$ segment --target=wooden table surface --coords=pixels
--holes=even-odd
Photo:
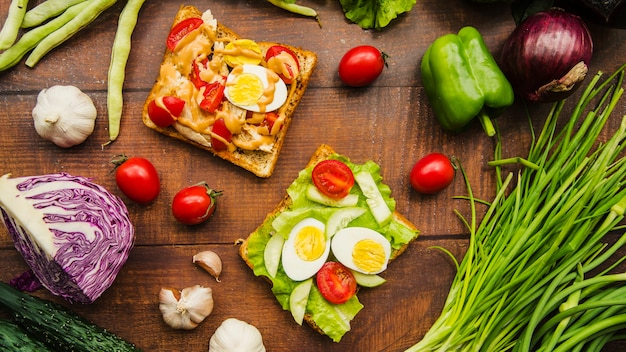
[[[180,2],[151,0],[144,3],[134,35],[124,88],[124,114],[119,139],[107,147],[100,147],[108,138],[106,115],[106,84],[110,53],[122,0],[72,39],[48,54],[33,70],[23,64],[0,74],[0,173],[21,176],[63,172],[89,177],[122,197],[111,173],[110,157],[121,153],[149,158],[159,171],[163,188],[157,200],[148,206],[139,206],[125,199],[136,230],[136,244],[114,284],[92,305],[67,305],[79,314],[130,341],[146,351],[205,351],[212,334],[224,319],[234,317],[257,326],[269,351],[402,351],[419,340],[439,314],[455,271],[452,261],[441,252],[428,247],[443,246],[461,259],[467,244],[466,232],[453,210],[466,211],[465,203],[452,197],[467,194],[460,176],[449,188],[434,196],[422,196],[412,191],[407,177],[415,161],[429,152],[442,152],[459,159],[468,173],[473,190],[480,198],[491,199],[495,190],[493,169],[487,165],[493,154],[494,143],[477,124],[464,133],[455,135],[444,132],[435,120],[422,87],[418,64],[426,48],[436,38],[471,24],[481,31],[489,48],[496,54],[515,24],[506,5],[473,5],[460,0],[422,0],[382,31],[365,30],[346,21],[338,1],[299,1],[318,9],[323,27],[313,20],[288,13],[261,0],[187,1],[203,10],[210,8],[217,20],[249,39],[288,43],[317,52],[319,61],[308,89],[295,114],[273,176],[265,180],[194,147],[157,134],[141,124],[141,107],[158,73],[166,37]],[[380,164],[385,182],[390,185],[399,210],[421,230],[420,238],[382,275],[389,281],[379,288],[362,290],[358,295],[365,307],[352,322],[352,330],[338,343],[294,323],[289,312],[281,310],[265,281],[254,276],[238,255],[236,241],[252,232],[285,195],[285,190],[315,150],[323,142],[359,163],[370,159]],[[31,115],[39,91],[54,84],[76,85],[93,98],[99,112],[95,132],[84,144],[65,150],[37,136]],[[194,331],[175,331],[164,323],[158,308],[158,292],[162,286],[182,288],[196,284],[211,286],[216,303],[213,313]],[[356,89],[343,86],[337,76],[338,61],[347,50],[362,43],[376,46],[389,55],[389,67],[371,87]],[[176,223],[171,214],[171,200],[178,189],[204,180],[223,193],[216,212],[209,222],[193,228]],[[623,63],[626,51],[626,31],[590,25],[595,43],[590,72],[611,72]],[[525,155],[530,140],[523,105],[517,102],[498,119],[504,142],[505,155]],[[4,228],[0,228],[0,280],[7,281],[28,269]],[[192,264],[191,257],[201,250],[213,250],[221,256],[225,267],[219,283]],[[543,121],[549,106],[542,105],[529,107],[535,122]],[[0,0],[0,16],[6,16],[10,0]],[[36,295],[60,301],[41,290]],[[626,112],[622,102],[616,115]]]

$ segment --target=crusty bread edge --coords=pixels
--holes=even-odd
[[[276,208],[266,216],[261,225],[246,238],[238,241],[239,249],[239,255],[250,269],[254,269],[253,263],[249,260],[247,244],[250,236],[258,231],[265,224],[290,206],[292,202],[290,197],[287,194],[279,203]],[[323,144],[318,147],[305,167],[307,168],[327,159],[336,152],[330,145]],[[396,220],[414,231],[418,231],[415,225],[396,210],[392,215]],[[403,253],[409,246],[412,242],[416,240],[418,236],[414,236],[413,239],[398,249],[393,249],[388,263],[390,263]],[[306,313],[304,319],[304,321],[316,331],[324,336],[326,334],[319,328],[312,318],[310,314]],[[271,284],[271,280],[265,277],[263,278]]]
[[[150,119],[147,112],[149,102],[155,98],[156,90],[154,85],[145,101],[142,112],[142,122],[148,127],[160,133],[187,143],[210,152],[215,156],[228,161],[251,172],[259,177],[266,178],[271,176],[278,160],[294,113],[305,92],[314,69],[317,64],[317,56],[314,52],[286,44],[259,41],[259,46],[265,51],[270,45],[280,45],[290,48],[298,57],[301,69],[299,77],[290,85],[287,101],[283,106],[285,118],[281,131],[277,135],[271,152],[259,151],[243,151],[238,149],[235,153],[224,151],[218,151],[189,139],[171,127],[163,128],[155,125]],[[186,18],[203,16],[196,7],[182,5],[178,11],[172,24],[172,28],[178,23]],[[235,32],[223,25],[218,21],[218,36],[222,37],[241,38]],[[171,54],[166,47],[161,63],[166,62]]]

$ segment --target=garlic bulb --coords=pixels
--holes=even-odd
[[[209,352],[265,352],[266,350],[263,343],[261,334],[256,327],[246,322],[233,318],[228,318],[218,327],[209,342]]]
[[[203,321],[212,311],[214,305],[211,288],[197,285],[185,288],[181,291],[170,288],[161,288],[159,295],[159,308],[163,316],[164,321],[172,328],[177,329],[191,330]]]
[[[64,86],[56,85],[41,91],[37,98],[37,103],[32,112],[35,128],[38,134],[45,139],[49,140],[61,147],[66,148],[79,144],[86,140],[88,136],[92,134],[95,126],[95,121],[97,114],[96,108],[90,97],[75,86]]]

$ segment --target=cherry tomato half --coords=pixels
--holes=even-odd
[[[212,128],[212,132],[217,135],[221,137],[229,143],[231,142],[232,138],[232,133],[227,129],[224,118],[220,118],[214,122]],[[211,141],[212,148],[217,151],[222,151],[227,149],[227,144],[217,138],[212,136]]]
[[[175,219],[184,224],[189,225],[194,225],[202,223],[209,219],[216,209],[216,198],[221,195],[221,192],[210,189],[206,183],[203,182],[199,184],[183,188],[175,195],[172,204],[172,211]]]
[[[415,163],[410,174],[410,182],[413,188],[420,193],[429,194],[434,194],[448,187],[452,182],[455,176],[455,167],[446,155],[439,153],[430,153]]]
[[[169,50],[174,51],[179,41],[185,36],[194,30],[198,28],[203,24],[203,20],[201,18],[197,18],[188,18],[178,23],[171,29],[167,39],[166,44]]]
[[[199,105],[202,109],[208,112],[212,113],[216,111],[220,106],[223,100],[224,96],[225,86],[218,82],[214,82],[204,86],[203,94],[203,98]]]
[[[147,204],[155,200],[160,192],[160,179],[157,171],[153,164],[147,159],[139,157],[134,157],[128,158],[122,155],[111,162],[116,165],[115,176],[116,183],[121,191],[131,200],[139,204]]]
[[[164,97],[157,98],[151,101],[148,105],[148,116],[158,127],[167,127],[174,123],[176,119],[180,116],[185,105],[185,101],[179,98],[171,96],[162,96]]]
[[[269,68],[278,74],[281,79],[287,84],[291,84],[298,74],[300,68],[298,59],[294,52],[288,48],[280,45],[274,45],[269,48],[266,53],[265,60],[267,63]]]
[[[336,199],[342,198],[348,195],[355,181],[352,171],[346,164],[338,160],[333,159],[329,159],[320,162],[312,169],[312,180],[314,184],[321,192],[329,197]]]
[[[361,87],[369,85],[377,79],[387,65],[386,61],[387,55],[375,47],[367,45],[362,45],[350,49],[342,58],[339,64],[338,72],[340,78],[346,85],[354,87]]]
[[[331,261],[325,263],[316,275],[316,281],[318,289],[324,298],[331,303],[338,304],[344,303],[354,296],[356,292],[357,285],[355,277],[349,269],[340,263]]]

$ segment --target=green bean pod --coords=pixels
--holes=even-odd
[[[25,13],[23,20],[21,24],[21,28],[31,28],[39,25],[50,19],[51,19],[59,15],[72,6],[85,1],[86,0],[46,0]]]
[[[25,15],[28,3],[28,0],[12,0],[5,23],[0,31],[0,51],[8,48],[15,43],[19,33],[19,29]]]
[[[53,19],[45,24],[32,29],[24,34],[16,43],[6,50],[0,53],[0,71],[6,70],[14,66],[46,36],[60,28],[83,11],[87,4],[87,2],[82,2],[69,8],[59,16]]]
[[[123,96],[122,92],[125,75],[125,70],[131,47],[131,37],[137,22],[139,12],[145,0],[129,0],[124,7],[119,17],[118,24],[113,46],[108,74],[107,107],[108,111],[109,131],[110,142],[115,140],[119,135],[123,106]]]
[[[67,40],[98,17],[103,12],[117,2],[115,0],[89,0],[86,8],[75,17],[59,29],[48,35],[35,47],[33,51],[28,57],[25,64],[29,67],[34,67],[40,60],[44,56],[50,51]]]

